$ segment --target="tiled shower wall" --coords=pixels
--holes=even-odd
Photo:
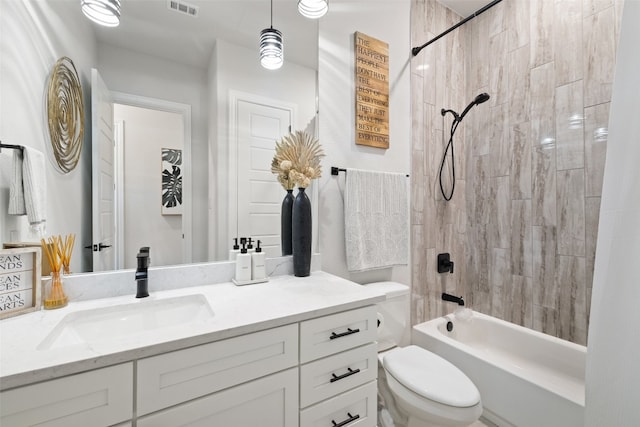
[[[465,174],[463,145],[457,145],[456,166],[457,178],[455,195],[448,203],[441,197],[437,179],[438,170],[443,150],[444,129],[450,127],[450,117],[445,122],[439,111],[444,108],[460,111],[467,100],[465,86],[466,28],[460,28],[425,49],[412,60],[411,86],[412,112],[412,192],[411,196],[412,206],[411,218],[412,230],[412,324],[441,315],[448,308],[441,305],[440,296],[443,291],[459,295],[465,294],[465,255],[466,251]],[[459,21],[460,17],[434,0],[412,2],[411,21],[412,46],[420,45]],[[436,273],[436,254],[449,251],[454,262],[454,274],[440,275]],[[465,131],[461,126],[456,135],[462,143]]]
[[[414,252],[427,251],[425,258],[414,262],[412,290],[414,295],[413,321],[422,321],[454,309],[439,302],[440,292],[447,290],[464,296],[473,309],[582,344],[586,341],[600,197],[607,137],[609,107],[622,0],[506,0],[424,50],[413,62],[413,177],[424,175],[424,180],[413,179]],[[492,99],[470,111],[455,137],[457,171],[461,171],[453,202],[437,201],[434,165],[442,149],[440,107],[460,110],[480,92],[490,93]],[[419,45],[439,30],[438,17],[449,16],[435,0],[413,1],[412,45]],[[451,252],[456,264],[454,275],[435,274],[435,255],[440,252]],[[435,80],[445,97],[429,96],[425,88]],[[435,45],[461,44],[459,52]],[[443,60],[450,68],[438,75]],[[428,74],[432,64],[436,68],[435,77]]]

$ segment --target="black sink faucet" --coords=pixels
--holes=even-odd
[[[149,252],[149,247],[141,247],[139,252],[137,255],[137,269],[135,275],[135,279],[137,283],[137,289],[136,298],[143,298],[149,296],[148,289],[148,268],[150,263]]]
[[[456,303],[460,306],[464,306],[465,304],[462,296],[458,297],[451,295],[447,293],[442,293],[442,300]]]

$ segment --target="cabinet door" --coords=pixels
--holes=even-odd
[[[0,426],[15,427],[29,426],[56,427],[105,427],[131,419],[133,410],[133,370],[132,363],[127,363],[19,388],[0,393]]]
[[[253,381],[138,419],[137,427],[210,427],[217,426],[250,427],[298,427],[298,378],[297,367]]]

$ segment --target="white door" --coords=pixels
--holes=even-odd
[[[91,95],[92,115],[92,235],[93,271],[113,270],[115,266],[115,252],[114,248],[115,230],[114,146],[113,105],[110,92],[96,69],[92,69],[92,91]]]
[[[274,257],[281,256],[280,237],[280,213],[282,201],[286,193],[271,172],[271,164],[275,150],[275,143],[290,132],[293,119],[293,111],[292,107],[272,105],[240,99],[237,104],[237,120],[236,124],[237,140],[237,228],[235,237],[251,237],[262,242],[266,257]]]

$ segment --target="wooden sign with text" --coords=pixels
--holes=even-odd
[[[356,144],[388,149],[389,145],[389,65],[388,44],[359,32],[355,32],[355,53],[356,129]]]
[[[0,319],[32,311],[39,310],[41,303],[41,248],[21,248],[0,250]]]

